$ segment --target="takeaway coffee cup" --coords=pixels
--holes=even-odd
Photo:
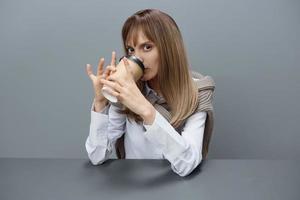
[[[144,67],[143,63],[139,58],[135,56],[131,56],[127,55],[128,56],[123,56],[127,58],[129,65],[129,69],[136,83],[143,75],[144,71]],[[125,65],[123,60],[121,60],[123,57],[120,59],[121,61],[116,67],[116,71],[112,74],[109,76],[113,76],[117,79],[120,77],[124,76],[126,74],[126,70]],[[111,87],[104,85],[102,89],[102,92],[103,96],[111,102],[113,103],[117,103],[118,102],[117,98],[109,93],[109,91],[113,91],[113,89]]]

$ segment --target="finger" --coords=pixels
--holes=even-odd
[[[109,66],[106,67],[106,71],[107,70],[114,72],[118,69],[114,66],[109,65]]]
[[[107,79],[107,77],[111,75],[111,72],[115,72],[116,70],[117,69],[113,66],[109,66],[111,65],[107,66],[103,77],[106,79]]]
[[[127,73],[130,72],[129,63],[127,58],[125,57],[124,56],[123,61],[125,66],[125,70],[126,68]]]
[[[102,75],[104,71],[103,67],[104,63],[104,58],[101,58],[98,63],[98,65],[97,76],[101,76]]]
[[[129,63],[127,58],[125,57],[124,56],[123,61],[126,67],[126,69],[128,69]]]
[[[116,81],[115,77],[111,76],[109,77],[109,81],[110,79],[117,82],[121,85],[125,85],[128,81],[129,79],[133,79],[130,69],[128,59],[124,57],[122,60],[124,62],[126,73],[127,74],[126,77],[122,78],[124,79],[120,78],[117,80]]]
[[[122,87],[119,83],[103,79],[100,80],[101,83],[106,85],[112,88],[118,92],[121,92],[122,91]]]
[[[110,94],[118,98],[118,97],[120,93],[117,92],[111,89],[103,88],[103,90],[104,90]]]
[[[111,75],[106,78],[106,80],[111,81],[117,83],[118,83],[118,85],[122,86],[126,85],[127,81],[128,82],[126,78],[122,77],[118,76],[120,77],[117,77],[112,74],[113,75]]]
[[[114,50],[112,53],[111,64],[111,66],[115,66],[116,64],[116,53]]]
[[[103,78],[107,79],[110,74],[110,70],[106,69],[105,74],[104,72]]]
[[[86,64],[86,72],[88,76],[92,79],[94,78],[94,75],[92,70],[92,66],[90,64]]]

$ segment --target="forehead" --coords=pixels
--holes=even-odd
[[[133,46],[131,47],[138,46],[140,44],[141,44],[147,41],[150,41],[149,37],[148,39],[147,37],[141,29],[137,29],[139,30],[135,30],[131,31],[130,35],[128,37],[128,41],[127,39],[126,45]]]

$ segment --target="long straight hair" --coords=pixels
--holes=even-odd
[[[134,43],[136,43],[138,30],[142,30],[146,37],[158,47],[159,62],[157,78],[163,98],[165,99],[170,109],[171,118],[170,122],[172,126],[176,128],[196,110],[198,105],[198,98],[197,100],[198,93],[197,88],[192,79],[189,69],[189,65],[181,33],[175,21],[168,14],[156,9],[145,9],[137,12],[128,18],[125,22],[122,29],[122,37],[124,50],[126,55],[126,43],[132,38]],[[126,107],[121,113],[128,115],[129,119],[133,119],[137,122],[141,122],[142,118],[131,111]],[[141,91],[144,85],[144,84],[141,80],[136,83]]]

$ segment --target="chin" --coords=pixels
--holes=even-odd
[[[154,72],[150,71],[147,70],[147,72],[145,72],[142,78],[143,81],[148,81],[154,79],[156,76],[157,75],[152,73]]]
[[[147,81],[149,80],[145,77],[142,77],[141,80],[143,81]]]
[[[152,77],[148,75],[144,75],[142,78],[143,81],[148,81],[152,79],[154,77]]]

